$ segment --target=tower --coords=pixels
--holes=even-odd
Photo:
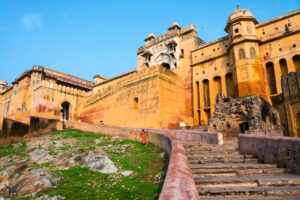
[[[266,80],[264,68],[262,67],[259,55],[259,40],[257,37],[255,25],[259,23],[257,21],[249,10],[242,9],[238,9],[229,16],[225,30],[228,34],[229,45],[228,52],[230,59],[231,64],[235,67],[234,74],[236,82],[234,90],[237,95],[236,97],[242,97],[257,94],[261,95],[263,98],[267,99],[266,92]]]

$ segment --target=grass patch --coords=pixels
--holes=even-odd
[[[105,174],[94,171],[86,167],[80,166],[75,166],[65,170],[59,170],[49,163],[37,164],[31,167],[36,169],[43,168],[47,168],[48,172],[52,173],[56,176],[61,177],[61,182],[55,188],[41,192],[38,196],[42,196],[43,194],[47,194],[51,196],[60,195],[67,199],[76,200],[99,199],[104,200],[108,199],[117,200],[138,200],[143,199],[150,200],[157,199],[162,188],[163,183],[158,181],[155,177],[159,174],[166,172],[167,168],[168,159],[159,155],[163,152],[151,144],[143,145],[137,142],[126,140],[119,142],[111,142],[111,136],[80,131],[81,130],[67,129],[66,130],[53,132],[47,135],[52,142],[53,146],[48,147],[49,154],[54,156],[61,152],[76,148],[87,148],[93,151],[97,151],[100,147],[114,163],[119,170],[116,174]],[[10,145],[0,148],[0,157],[16,155],[24,155],[26,147],[26,143],[24,142],[16,147]],[[78,141],[73,145],[54,146],[61,140],[69,139],[74,138]],[[124,177],[119,173],[126,170],[134,171],[130,176]],[[14,196],[10,199],[32,199]],[[95,139],[100,139],[101,143],[96,144]],[[129,146],[124,151],[124,145]],[[82,149],[80,153],[86,152]]]
[[[0,158],[6,156],[11,157],[15,155],[20,156],[25,156],[26,144],[25,142],[22,142],[17,146],[16,147],[12,144],[11,144],[4,146],[0,146]]]

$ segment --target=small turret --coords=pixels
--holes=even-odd
[[[167,29],[170,31],[176,30],[180,30],[181,28],[178,24],[177,22],[173,22],[173,24]]]
[[[104,77],[99,75],[95,75],[93,78],[94,80],[94,84],[97,85],[97,84],[102,82],[108,79]]]

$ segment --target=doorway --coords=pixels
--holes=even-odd
[[[66,101],[61,104],[62,108],[61,113],[62,111],[62,118],[65,120],[69,120],[69,115],[70,103]]]

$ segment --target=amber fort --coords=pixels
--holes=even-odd
[[[285,135],[300,136],[300,73],[299,69],[300,63],[299,45],[300,11],[296,10],[263,22],[258,22],[249,10],[237,9],[228,18],[226,27],[223,27],[227,34],[226,36],[207,43],[200,39],[195,26],[191,24],[184,27],[175,22],[168,28],[166,33],[156,36],[151,32],[145,39],[145,44],[137,49],[137,69],[111,78],[106,78],[96,74],[93,81],[89,81],[42,66],[33,66],[31,70],[25,72],[15,79],[11,85],[4,81],[0,81],[0,116],[13,119],[20,122],[29,123],[29,117],[34,116],[57,119],[96,123],[103,121],[105,124],[134,127],[177,129],[182,125],[190,127],[208,125],[215,111],[216,99],[218,93],[234,98],[242,98],[258,94],[268,104],[277,110],[279,123]],[[266,115],[264,129],[272,129],[272,116]],[[251,129],[246,119],[240,119],[237,124],[246,123],[245,130]]]
[[[225,199],[275,199],[299,199],[300,193],[300,106],[300,9],[295,10],[260,23],[250,11],[239,7],[226,18],[226,27],[217,27],[225,30],[226,36],[206,42],[201,39],[201,34],[193,24],[183,26],[176,22],[171,23],[164,34],[144,33],[146,37],[137,50],[137,68],[108,79],[96,71],[92,81],[54,70],[49,66],[34,65],[10,83],[0,80],[0,145],[23,140],[28,132],[29,137],[43,134],[47,131],[66,130],[78,130],[122,137],[139,142],[141,131],[148,142],[165,151],[160,156],[166,158],[168,163],[164,181],[158,200]],[[3,186],[0,172],[0,194],[11,190]]]

